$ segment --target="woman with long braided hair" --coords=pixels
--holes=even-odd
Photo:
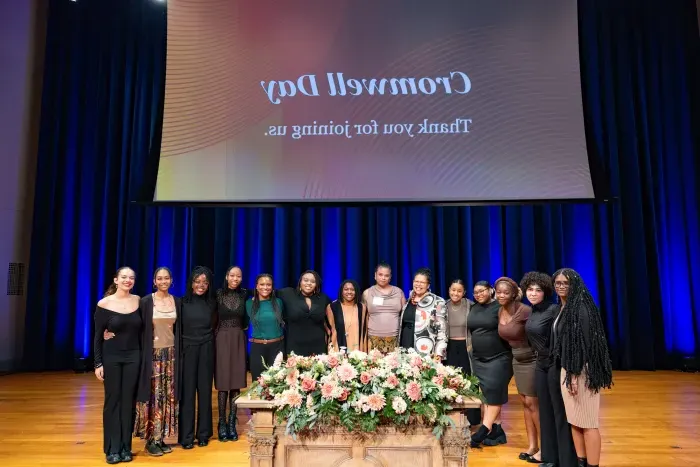
[[[558,271],[553,275],[555,290],[560,300],[561,310],[553,326],[552,354],[561,368],[561,385],[567,420],[571,425],[574,444],[580,467],[597,467],[600,459],[601,439],[598,428],[600,399],[600,389],[612,387],[612,368],[605,334],[599,310],[581,277],[576,271],[566,268]]]

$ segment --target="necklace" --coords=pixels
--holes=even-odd
[[[345,323],[345,329],[346,331],[345,334],[347,338],[351,334],[347,331],[354,325],[353,321],[358,319],[355,312],[355,305],[349,305],[341,304],[341,306]],[[350,319],[348,319],[348,315],[346,314],[346,310],[350,312]]]

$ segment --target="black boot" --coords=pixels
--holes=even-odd
[[[577,460],[577,467],[587,467],[587,459],[578,457]]]
[[[228,437],[226,423],[226,406],[228,398],[228,393],[225,391],[218,391],[218,410],[219,414],[218,431],[218,439],[220,442],[224,442],[228,441]]]
[[[484,425],[481,425],[477,432],[472,435],[471,440],[471,447],[476,448],[480,446],[483,441],[488,437],[489,431]]]
[[[484,445],[489,446],[495,446],[507,443],[507,438],[505,433],[500,424],[496,424],[494,423],[490,432],[487,437],[483,442]]]
[[[228,439],[233,441],[237,441],[239,439],[236,426],[237,418],[237,407],[235,404],[231,404],[231,407],[229,415],[228,424]]]

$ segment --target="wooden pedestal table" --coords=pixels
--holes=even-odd
[[[273,402],[242,397],[236,401],[238,409],[248,409],[252,412],[248,435],[251,467],[459,467],[468,466],[467,453],[470,440],[469,424],[463,413],[464,409],[480,407],[481,401],[470,398],[447,414],[457,426],[447,428],[440,441],[432,434],[432,427],[414,426],[406,430],[388,426],[380,426],[376,432],[359,436],[340,427],[329,427],[318,434],[294,438],[285,434],[285,425],[276,423]]]

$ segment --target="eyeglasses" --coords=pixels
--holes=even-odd
[[[558,281],[554,283],[554,287],[557,288],[567,288],[569,287],[569,283],[567,282],[560,282]]]

